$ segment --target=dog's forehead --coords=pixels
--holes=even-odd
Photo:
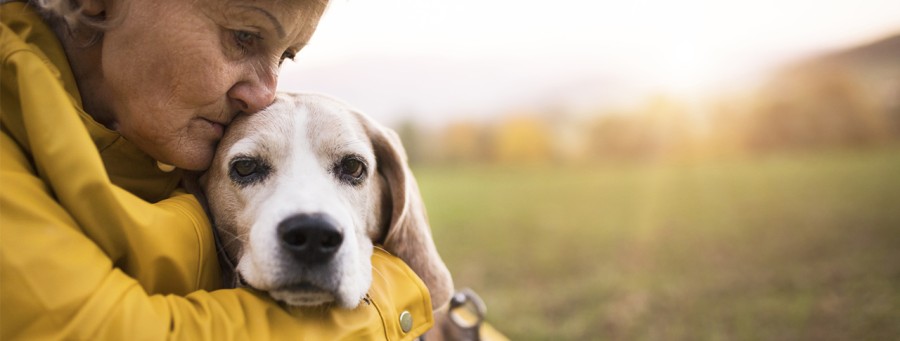
[[[295,124],[294,114],[289,104],[282,101],[276,101],[273,105],[256,114],[239,116],[230,124],[226,133],[220,144],[219,151],[225,153],[225,161],[237,155],[253,153],[259,148],[270,150],[280,150],[284,148],[289,140],[283,137],[291,135]]]
[[[308,110],[306,125],[306,135],[311,144],[312,149],[317,151],[321,154],[335,157],[345,153],[368,154],[372,153],[371,143],[365,129],[356,115],[347,107],[337,102],[310,102],[306,103]]]
[[[229,126],[229,130],[222,142],[230,158],[236,155],[255,153],[261,148],[268,153],[291,150],[298,143],[308,143],[311,148],[323,156],[336,157],[341,154],[355,153],[368,158],[372,153],[371,143],[359,116],[349,106],[337,100],[324,96],[312,94],[279,94],[274,103],[266,109],[256,114],[239,117]]]

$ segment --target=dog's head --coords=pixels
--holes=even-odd
[[[448,301],[453,289],[452,280],[434,245],[417,185],[407,165],[405,153],[396,134],[346,105],[326,96],[311,94],[279,94],[274,104],[260,113],[238,117],[229,127],[219,146],[211,167],[201,181],[207,196],[211,213],[223,245],[239,276],[249,286],[269,292],[272,297],[291,305],[311,306],[334,302],[348,308],[356,307],[367,293],[372,281],[371,258],[374,242],[405,261],[428,286],[435,309]]]

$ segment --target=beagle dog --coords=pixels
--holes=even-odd
[[[425,211],[416,182],[406,162],[406,154],[396,134],[338,100],[320,94],[287,94],[281,93],[270,107],[256,114],[239,116],[229,125],[210,168],[201,180],[226,262],[231,262],[241,283],[267,292],[275,299],[294,306],[314,306],[333,303],[346,308],[355,308],[365,298],[372,281],[371,257],[374,247],[381,247],[405,261],[427,286],[435,309],[447,305],[454,290],[452,279],[433,242]]]

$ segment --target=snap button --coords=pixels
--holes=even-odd
[[[403,311],[400,315],[399,317],[399,321],[401,329],[404,333],[405,333],[409,332],[412,328],[413,324],[413,319],[412,314],[407,311]]]

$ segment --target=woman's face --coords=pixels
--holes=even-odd
[[[106,31],[101,42],[100,62],[101,82],[87,92],[85,107],[98,112],[93,114],[157,160],[189,170],[205,170],[211,162],[215,147],[222,136],[224,129],[239,112],[255,113],[273,102],[279,66],[283,59],[292,57],[308,41],[323,10],[312,6],[298,6],[302,1],[202,0],[131,0],[127,4],[106,8],[107,17],[120,20]]]

